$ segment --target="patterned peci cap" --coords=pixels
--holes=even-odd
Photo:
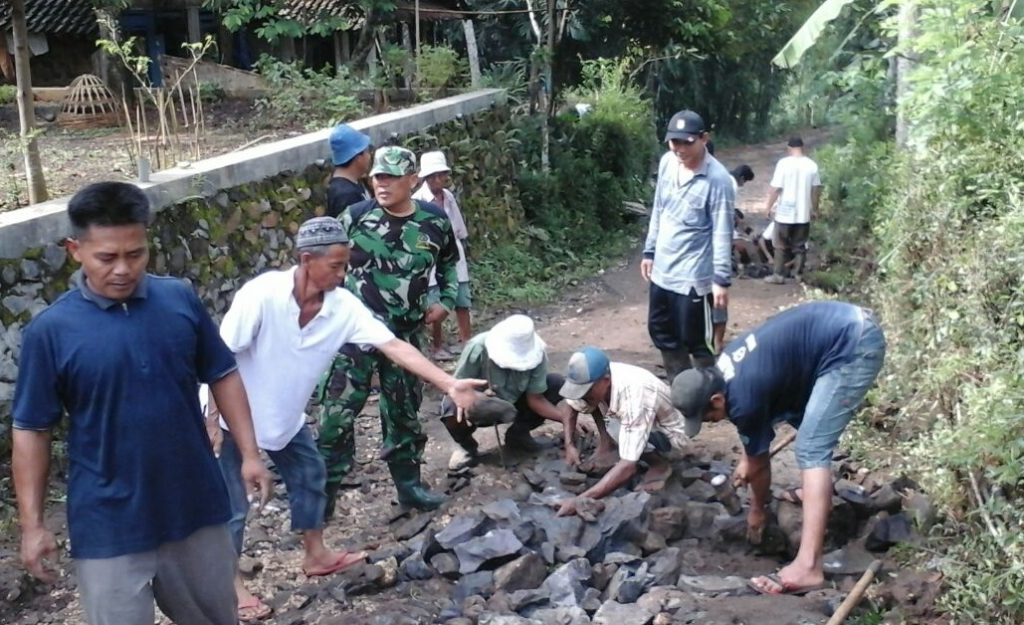
[[[296,236],[296,248],[301,249],[319,246],[327,246],[339,244],[346,245],[350,242],[345,228],[338,220],[332,217],[316,217],[306,221],[300,226]]]

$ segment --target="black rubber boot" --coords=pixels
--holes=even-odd
[[[703,356],[701,357],[693,357],[692,360],[694,368],[698,368],[703,369],[710,368],[715,366],[715,356]]]
[[[684,370],[691,368],[691,365],[689,353],[684,350],[662,350],[661,353],[666,374],[667,381],[670,385],[677,375]]]
[[[465,421],[459,423],[455,416],[442,418],[442,421],[453,440],[461,447],[475,457],[478,451],[478,444],[472,436],[477,428]]]
[[[441,506],[447,499],[444,495],[434,494],[421,482],[421,469],[418,463],[387,463],[398,494],[398,500],[401,505],[416,508],[420,510],[434,510]]]
[[[516,421],[505,431],[504,444],[507,449],[529,452],[539,452],[543,447],[535,441],[530,432],[532,428],[522,421]]]

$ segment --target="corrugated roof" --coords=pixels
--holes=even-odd
[[[331,17],[341,17],[350,21],[354,24],[361,23],[364,12],[348,0],[291,0],[281,12],[282,16],[308,24],[314,23],[319,19]]]
[[[89,0],[25,0],[28,32],[51,34],[67,34],[89,36],[99,35],[95,12]],[[8,0],[0,0],[0,29],[9,31],[13,4]]]
[[[349,0],[290,0],[287,7],[282,10],[281,15],[308,24],[314,23],[318,19],[322,19],[326,17],[342,17],[348,19],[354,27],[361,26],[364,15],[364,11]],[[457,2],[443,2],[420,0],[420,17],[424,20],[438,20],[459,19],[460,15],[447,12],[456,7]],[[414,13],[415,3],[411,1],[397,1],[395,8],[396,13],[407,19]]]

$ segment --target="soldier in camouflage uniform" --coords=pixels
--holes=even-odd
[[[376,198],[350,206],[339,218],[346,227],[351,243],[350,269],[345,285],[400,338],[421,349],[424,325],[443,320],[454,306],[457,289],[456,263],[459,256],[452,227],[443,210],[432,203],[411,199],[417,179],[414,153],[396,146],[385,146],[376,151],[371,173]],[[320,400],[322,407],[319,447],[327,463],[328,517],[332,514],[337,492],[344,477],[353,467],[355,447],[354,420],[362,410],[369,395],[371,378],[376,371],[380,381],[380,410],[383,446],[379,455],[387,461],[401,504],[429,510],[440,506],[445,497],[431,493],[420,480],[420,464],[426,439],[417,415],[422,399],[422,382],[414,375],[400,368],[374,349],[364,351],[351,344],[342,349],[321,385]],[[441,293],[440,304],[427,305],[428,279],[434,266]]]

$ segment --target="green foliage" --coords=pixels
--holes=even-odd
[[[334,14],[321,5],[311,12],[298,12],[284,0],[205,0],[204,7],[220,13],[224,27],[233,33],[244,27],[252,27],[257,36],[272,44],[283,38],[300,38],[307,35],[328,36],[337,31],[351,29],[358,14],[354,11],[339,16]]]
[[[771,107],[770,126],[773,131],[780,132],[814,126],[837,124],[846,132],[859,132],[864,140],[881,137],[890,130],[894,113],[891,87],[885,78],[890,61],[883,56],[892,39],[883,27],[885,13],[875,0],[855,0],[849,8],[821,34],[815,46],[808,50],[797,67],[782,74],[786,77],[785,85]],[[869,117],[863,117],[864,110],[873,110],[876,114]]]
[[[199,85],[199,96],[201,101],[205,103],[215,103],[222,102],[227,96],[226,92],[222,86],[218,83],[201,82]]]
[[[482,72],[481,81],[481,87],[505,89],[509,105],[514,109],[518,109],[524,106],[528,98],[528,63],[524,60],[500,62],[493,64],[486,70]]]
[[[12,173],[22,159],[24,145],[18,133],[0,128],[0,168]],[[5,175],[0,178],[0,212],[20,207],[22,188],[18,181],[18,177],[13,175]]]
[[[446,45],[423,45],[420,49],[418,68],[417,82],[420,87],[430,89],[440,89],[457,86],[466,82],[466,77],[468,73],[468,61],[460,57],[454,49]]]
[[[17,89],[15,85],[0,85],[0,106],[12,103],[16,100]]]
[[[892,416],[876,418],[894,454],[941,506],[947,520],[934,548],[941,552],[947,590],[939,604],[949,614],[981,624],[1024,621],[1024,373],[1024,120],[1016,95],[1024,91],[1024,29],[1018,21],[1000,21],[989,2],[978,0],[926,0],[919,3],[918,37],[907,46],[920,62],[911,80],[911,93],[900,104],[910,129],[908,150],[896,153],[888,142],[879,142],[878,99],[886,87],[878,67],[870,62],[846,74],[845,145],[820,153],[826,177],[825,231],[837,233],[830,256],[866,257],[875,275],[860,282],[880,311],[889,339],[889,351],[878,394],[881,401],[896,408]]]
[[[542,174],[539,159],[541,136],[539,119],[527,116],[506,117],[504,113],[493,113],[446,126],[429,134],[422,134],[406,144],[418,153],[431,149],[444,149],[453,168],[452,180],[470,231],[473,279],[479,303],[485,307],[518,302],[537,302],[549,299],[571,282],[590,275],[635,244],[642,226],[621,210],[623,200],[650,200],[650,187],[644,182],[657,145],[652,141],[650,104],[626,81],[615,81],[619,65],[604,61],[595,66],[595,80],[578,94],[594,104],[591,113],[580,119],[575,114],[557,118],[552,129],[551,172]]]
[[[391,44],[384,47],[382,51],[381,60],[385,73],[392,84],[390,86],[397,87],[400,79],[411,74],[410,70],[413,65],[412,55],[404,46]]]
[[[365,108],[355,95],[358,85],[344,70],[335,73],[333,68],[326,67],[320,71],[304,67],[299,62],[287,63],[263,54],[257,63],[258,71],[265,77],[272,95],[256,100],[259,123],[268,127],[290,126],[301,120],[308,129],[322,128],[339,122],[356,118],[365,112]]]

